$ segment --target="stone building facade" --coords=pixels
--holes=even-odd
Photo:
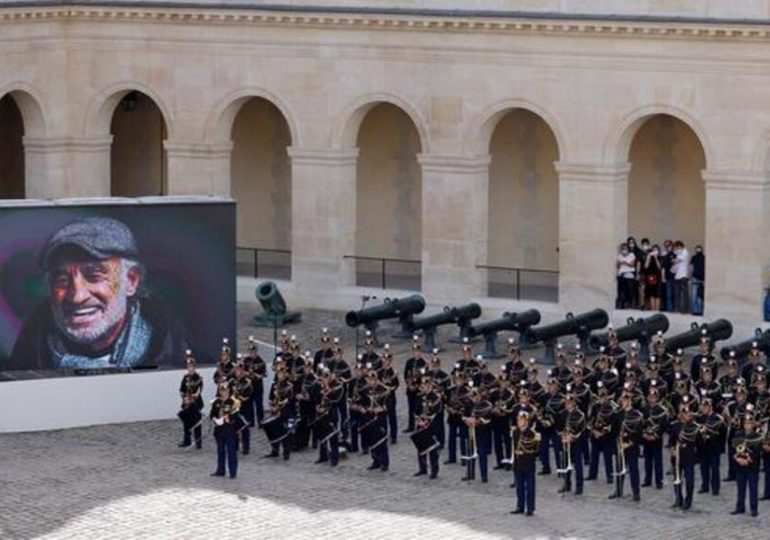
[[[705,318],[726,317],[749,328],[761,321],[765,287],[770,281],[770,244],[767,240],[770,152],[770,19],[768,1],[476,0],[393,0],[387,3],[354,0],[293,2],[115,1],[5,2],[0,7],[0,197],[33,199],[158,195],[232,195],[238,202],[238,245],[290,251],[291,279],[281,289],[297,305],[348,307],[365,289],[356,284],[363,263],[352,256],[395,259],[393,273],[414,274],[421,292],[434,304],[480,301],[493,310],[536,306],[553,315],[599,307],[614,310],[616,251],[625,236],[682,239],[689,246],[702,242],[707,253]],[[517,301],[490,296],[492,273],[517,270],[532,282],[553,280],[554,298]],[[244,294],[251,294],[253,281],[242,281]]]

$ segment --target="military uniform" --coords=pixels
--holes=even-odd
[[[744,427],[737,432],[733,440],[733,458],[736,462],[735,470],[736,474],[737,499],[735,510],[731,513],[736,514],[745,513],[745,502],[747,490],[749,495],[749,504],[751,515],[755,518],[758,514],[758,484],[760,464],[762,449],[762,436],[754,430],[752,418],[752,427],[747,429],[744,422]]]
[[[510,513],[517,514],[524,513],[528,516],[532,516],[535,510],[536,488],[536,464],[541,436],[528,424],[523,430],[517,426],[514,430],[512,436],[514,452],[513,459],[513,468],[516,487],[516,509]],[[530,419],[527,414],[523,413],[529,423]]]
[[[193,435],[196,448],[200,449],[202,445],[202,416],[203,402],[201,395],[203,388],[203,379],[196,371],[184,375],[180,384],[179,392],[182,399],[182,408],[178,414],[183,426],[183,440],[179,446],[182,447],[190,447],[193,443]]]
[[[688,395],[681,404],[681,408],[688,411],[686,419],[680,412],[680,420],[672,424],[669,446],[672,450],[672,459],[674,466],[675,482],[674,486],[675,492],[675,506],[687,510],[692,507],[694,488],[694,473],[700,436],[698,427],[692,419],[694,400]]]
[[[427,429],[426,433],[431,434],[435,443],[425,452],[418,452],[418,465],[419,469],[415,476],[423,475],[428,473],[428,461],[430,464],[430,478],[435,480],[439,471],[439,450],[440,446],[439,435],[439,425],[443,423],[442,413],[443,409],[443,398],[440,392],[433,389],[431,384],[425,382],[425,386],[419,397],[416,411],[417,419],[417,434]]]
[[[556,390],[556,381],[549,379],[549,391],[544,394],[541,399],[541,404],[539,409],[538,420],[539,431],[542,437],[540,448],[540,458],[542,467],[541,474],[551,474],[550,455],[550,448],[553,447],[557,466],[561,461],[561,442],[558,435],[556,427],[556,422],[564,407],[564,396]]]
[[[251,380],[247,373],[243,367],[239,367],[235,372],[239,374],[234,378],[231,386],[232,388],[233,397],[239,402],[239,410],[236,420],[236,447],[240,447],[243,454],[248,455],[250,451],[250,427],[254,422],[253,416],[254,412],[252,402],[252,387]]]
[[[239,402],[231,397],[224,397],[220,396],[213,401],[211,409],[210,416],[215,425],[214,434],[217,446],[217,467],[212,476],[224,476],[226,463],[231,478],[236,478],[238,465],[238,459],[236,443],[236,429],[237,423],[236,416],[239,410]]]
[[[418,381],[422,370],[426,368],[426,361],[422,356],[421,349],[419,344],[413,344],[414,355],[405,361],[404,374],[403,373],[406,392],[408,412],[407,427],[404,431],[409,432],[414,431],[415,412],[417,404],[418,386]]]
[[[468,427],[468,451],[469,455],[465,456],[467,470],[463,480],[467,481],[475,479],[475,467],[478,462],[482,482],[486,483],[488,479],[488,454],[490,453],[491,439],[490,427],[492,404],[478,393],[478,389],[473,390],[477,397],[473,398],[466,407],[463,416],[463,420]]]

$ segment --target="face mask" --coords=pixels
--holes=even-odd
[[[649,249],[649,245],[647,244],[642,244],[642,249],[647,250]]]
[[[625,256],[626,254],[627,256],[628,252],[627,250],[623,250],[622,249],[621,254]]]

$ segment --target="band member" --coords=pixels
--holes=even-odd
[[[190,350],[186,351],[186,372],[181,381],[179,391],[182,402],[181,411],[177,414],[183,425],[183,440],[178,447],[189,447],[193,444],[192,436],[196,437],[194,441],[197,449],[202,447],[202,418],[203,401],[201,396],[203,388],[203,380],[196,370],[196,362]]]
[[[367,380],[367,372],[364,364],[360,362],[356,364],[353,377],[347,386],[347,392],[346,397],[349,402],[350,436],[349,449],[352,452],[359,452],[359,439],[364,439],[359,436],[359,428],[363,423],[363,417],[365,410],[368,405],[367,396],[368,381]],[[362,449],[364,454],[368,454],[369,450],[364,444]]]
[[[698,493],[707,493],[711,491],[714,496],[718,495],[720,490],[720,460],[726,443],[726,424],[723,418],[715,412],[711,399],[704,396],[701,400],[701,413],[696,420],[700,427],[700,435],[699,456],[701,479],[701,486]],[[700,371],[705,374],[710,369],[706,367]]]
[[[535,507],[536,481],[536,461],[539,454],[540,434],[533,429],[531,423],[531,416],[524,409],[516,415],[516,427],[512,433],[513,451],[512,459],[516,489],[516,509],[510,512],[514,514],[524,513],[528,516],[534,515]]]
[[[572,488],[572,471],[575,471],[575,495],[581,495],[583,491],[583,458],[582,454],[584,446],[582,441],[586,425],[585,415],[577,406],[576,396],[572,393],[572,386],[568,385],[566,395],[564,399],[564,409],[558,417],[556,427],[562,447],[563,465],[561,471],[565,483],[558,493],[569,492]]]
[[[673,370],[673,358],[671,354],[667,352],[667,349],[662,330],[658,332],[653,341],[653,350],[652,352],[656,357],[658,364],[658,372],[661,377],[668,382],[669,388],[671,387],[671,374]]]
[[[339,344],[338,338],[334,338],[333,343],[334,347],[332,359],[326,365],[334,374],[339,383],[343,384],[346,389],[352,376],[350,367],[344,358],[344,350]],[[348,405],[347,400],[343,399],[338,402],[338,410],[341,434],[341,438],[344,442],[348,440],[348,431],[349,427],[348,416]]]
[[[459,437],[460,443],[460,450],[461,456],[467,454],[467,427],[462,420],[463,412],[470,402],[470,388],[467,382],[467,377],[463,371],[457,371],[452,375],[454,382],[446,401],[447,422],[449,430],[448,445],[448,459],[443,463],[448,464],[456,463],[457,455],[457,440]]]
[[[733,458],[736,463],[736,473],[737,497],[735,510],[730,513],[734,515],[745,513],[745,507],[746,491],[748,490],[751,516],[755,518],[758,514],[758,483],[759,471],[762,448],[762,437],[756,430],[757,423],[751,409],[743,416],[742,429],[737,432],[733,442],[734,447]]]
[[[492,405],[486,398],[480,389],[471,386],[471,403],[466,408],[463,415],[463,421],[468,428],[468,455],[464,457],[467,468],[466,474],[461,480],[468,481],[475,479],[475,466],[478,461],[482,484],[488,482],[488,456],[491,444],[491,436],[489,424],[491,420]]]
[[[741,377],[747,381],[752,381],[752,376],[757,367],[760,366],[767,367],[763,357],[763,355],[758,346],[758,342],[753,341],[748,356],[748,361],[741,370]]]
[[[438,425],[443,423],[441,416],[443,408],[443,396],[430,377],[424,377],[420,384],[420,394],[416,414],[416,431],[412,438],[418,448],[418,462],[419,470],[413,476],[420,476],[428,473],[428,460],[430,464],[430,478],[435,480],[439,471],[439,453],[440,443],[438,435]]]
[[[509,359],[504,365],[505,374],[510,380],[514,387],[518,385],[521,381],[525,381],[527,378],[527,366],[521,357],[520,348],[514,338],[508,338],[509,348]]]
[[[291,447],[291,427],[288,422],[294,419],[295,415],[294,396],[294,387],[290,379],[286,368],[280,361],[276,366],[275,379],[269,392],[270,407],[268,416],[262,424],[271,446],[271,452],[264,457],[269,458],[279,457],[282,448],[284,461],[290,459]]]
[[[727,373],[721,376],[718,381],[722,391],[722,403],[723,409],[729,401],[734,400],[734,394],[737,387],[737,383],[740,378],[740,374],[738,372],[738,363],[734,351],[730,351],[727,363]]]
[[[219,361],[218,361],[215,372],[213,376],[214,382],[217,386],[223,383],[229,383],[233,374],[235,366],[232,360],[232,356],[228,338],[223,338]]]
[[[379,469],[385,473],[389,468],[389,455],[386,424],[387,412],[387,401],[388,389],[380,383],[376,374],[372,372],[367,375],[367,387],[363,396],[365,407],[362,413],[362,424],[359,430],[362,435],[362,443],[369,448],[373,463],[367,468],[370,470]]]
[[[313,371],[317,372],[319,364],[325,364],[333,355],[332,341],[327,327],[322,328],[322,334],[320,339],[321,345],[319,349],[314,353],[313,362]]]
[[[375,341],[371,331],[366,331],[366,337],[364,341],[364,350],[361,354],[361,361],[366,365],[371,365],[370,369],[378,372],[381,368],[381,356],[374,350],[375,346]],[[389,352],[390,350],[390,345],[386,343],[383,347],[384,351]]]
[[[670,418],[669,410],[661,400],[659,390],[655,387],[651,387],[647,397],[647,406],[643,409],[644,419],[644,428],[642,434],[642,442],[644,450],[644,480],[641,487],[651,486],[653,477],[656,489],[663,489],[663,435],[668,429]]]
[[[556,422],[564,407],[564,398],[558,389],[558,381],[554,378],[549,376],[546,386],[547,390],[541,399],[541,404],[539,408],[538,421],[539,431],[542,435],[542,439],[540,447],[540,457],[542,468],[539,474],[545,475],[551,474],[550,457],[550,447],[553,447],[557,466],[561,461],[561,443],[556,428]]]
[[[719,383],[714,380],[711,366],[705,365],[701,367],[699,379],[695,386],[695,392],[701,399],[706,398],[710,400],[714,412],[720,412],[722,409],[722,396],[723,392]]]
[[[716,357],[712,353],[712,344],[710,338],[706,335],[701,336],[699,353],[693,356],[691,363],[690,376],[693,382],[696,383],[700,380],[701,373],[701,368],[706,367],[710,368],[714,380],[718,377],[718,365]]]
[[[387,404],[387,412],[388,430],[391,444],[396,444],[398,431],[397,420],[397,404],[396,391],[400,385],[398,375],[393,366],[393,355],[389,348],[385,348],[382,357],[381,368],[378,373],[381,383],[388,389]]]
[[[639,446],[641,441],[644,422],[644,417],[641,411],[633,407],[634,398],[632,394],[625,392],[620,399],[620,413],[617,417],[619,423],[617,445],[616,488],[615,492],[608,497],[612,499],[622,497],[626,473],[629,475],[634,502],[640,501],[639,456]]]
[[[682,399],[680,404],[678,421],[672,425],[669,446],[672,450],[672,461],[674,472],[674,479],[675,501],[673,507],[678,507],[688,511],[692,506],[694,487],[694,471],[697,458],[697,446],[699,442],[699,430],[694,421],[694,415],[697,404],[691,396],[685,395]]]
[[[492,412],[491,430],[496,460],[495,470],[504,469],[511,470],[510,462],[511,436],[511,414],[516,401],[515,393],[511,387],[511,382],[506,376],[504,369],[501,369],[496,385],[490,392],[489,399],[493,405]]]
[[[747,392],[744,379],[738,377],[734,393],[734,399],[725,406],[723,412],[724,417],[727,423],[728,474],[724,481],[734,481],[736,464],[733,454],[734,449],[733,440],[736,433],[741,429],[742,425],[741,417],[747,412],[747,408],[749,404],[747,400]]]
[[[312,428],[315,417],[315,408],[318,403],[314,400],[313,389],[317,381],[317,377],[313,369],[313,357],[310,351],[305,351],[304,360],[302,372],[298,375],[294,384],[296,413],[295,430],[293,437],[293,451],[298,451],[306,448],[310,445],[311,434],[315,432]]]
[[[238,462],[236,443],[236,418],[240,405],[238,401],[231,396],[229,384],[223,383],[218,386],[218,397],[213,400],[210,415],[214,425],[214,435],[217,446],[217,469],[211,476],[225,476],[225,461],[231,478],[235,478],[237,474]]]
[[[421,370],[425,369],[427,365],[422,352],[422,347],[417,336],[413,336],[412,347],[412,356],[406,361],[404,371],[404,381],[406,389],[406,393],[408,409],[408,425],[404,432],[407,433],[414,431],[414,416],[417,403],[417,397],[419,389],[419,382]]]
[[[250,378],[246,370],[243,362],[239,360],[236,365],[234,372],[234,377],[232,383],[232,390],[233,398],[239,402],[239,410],[236,419],[236,449],[240,445],[243,455],[248,455],[250,451],[250,427],[254,422],[253,416],[254,412],[251,400],[253,391]]]
[[[245,367],[251,378],[252,390],[252,397],[251,402],[254,408],[254,413],[251,418],[256,418],[256,424],[260,424],[264,419],[264,380],[267,374],[267,367],[265,361],[258,353],[258,349],[256,341],[253,336],[249,336],[248,352],[244,360]],[[252,422],[251,426],[256,425]]]
[[[616,331],[611,327],[608,328],[608,344],[603,353],[608,357],[608,369],[615,368],[618,372],[619,375],[623,374],[627,360],[627,354],[620,344]]]
[[[314,408],[314,416],[313,425],[319,447],[319,457],[316,463],[323,463],[329,460],[332,467],[337,466],[339,459],[339,428],[338,401],[345,398],[345,389],[336,379],[329,369],[324,369],[319,379],[321,395],[317,403],[313,400]]]
[[[606,479],[607,483],[613,483],[612,468],[612,461],[616,448],[614,432],[615,422],[615,417],[618,412],[618,408],[616,404],[610,397],[609,393],[601,381],[598,381],[597,400],[591,410],[588,423],[591,439],[591,453],[588,480],[595,480],[598,475],[600,455],[603,459]]]
[[[770,500],[770,429],[768,429],[766,424],[762,438],[762,465],[764,472],[764,485],[763,494],[760,500]],[[770,420],[765,419],[765,422],[769,422]]]
[[[432,380],[435,389],[442,397],[441,407],[437,414],[435,422],[436,435],[440,444],[439,451],[445,447],[446,439],[446,430],[444,420],[444,409],[443,405],[448,395],[452,382],[452,376],[441,368],[441,360],[438,354],[438,349],[434,349],[433,354],[427,374]]]
[[[572,378],[572,372],[567,364],[566,357],[566,352],[562,344],[560,342],[557,346],[556,357],[555,355],[554,366],[551,370],[550,376],[557,380],[560,392],[564,392],[565,388]]]

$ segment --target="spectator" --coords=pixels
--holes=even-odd
[[[627,307],[631,308],[635,308],[639,306],[639,300],[640,298],[638,284],[641,281],[640,274],[641,267],[640,262],[643,258],[644,253],[638,245],[634,237],[629,236],[626,242],[629,252],[634,255],[635,259],[634,268],[634,275],[633,277],[635,281],[631,298],[631,304]]]
[[[671,312],[675,311],[675,290],[673,266],[674,266],[675,255],[673,251],[673,242],[668,239],[664,241],[661,260],[663,271],[663,310]]]
[[[641,247],[635,254],[637,258],[637,266],[638,296],[639,300],[637,305],[639,309],[646,309],[647,305],[646,290],[644,271],[646,260],[650,250],[650,240],[644,237],[641,241]]]
[[[690,262],[690,256],[682,241],[678,240],[674,244],[674,249],[675,257],[673,271],[674,271],[675,297],[676,310],[682,313],[690,313],[689,288]]]
[[[663,270],[660,258],[660,250],[658,245],[654,245],[650,250],[643,264],[642,274],[644,278],[645,297],[648,301],[648,308],[654,311],[659,311],[661,303],[661,292],[663,281]]]
[[[692,304],[692,311],[693,315],[703,315],[704,307],[704,292],[705,270],[705,256],[701,245],[695,245],[695,252],[690,261],[690,273],[691,277],[690,286],[690,292]]]
[[[635,278],[636,262],[636,258],[629,248],[628,244],[625,243],[620,245],[620,252],[616,261],[618,288],[619,309],[627,309],[633,307],[634,293],[636,281]]]

